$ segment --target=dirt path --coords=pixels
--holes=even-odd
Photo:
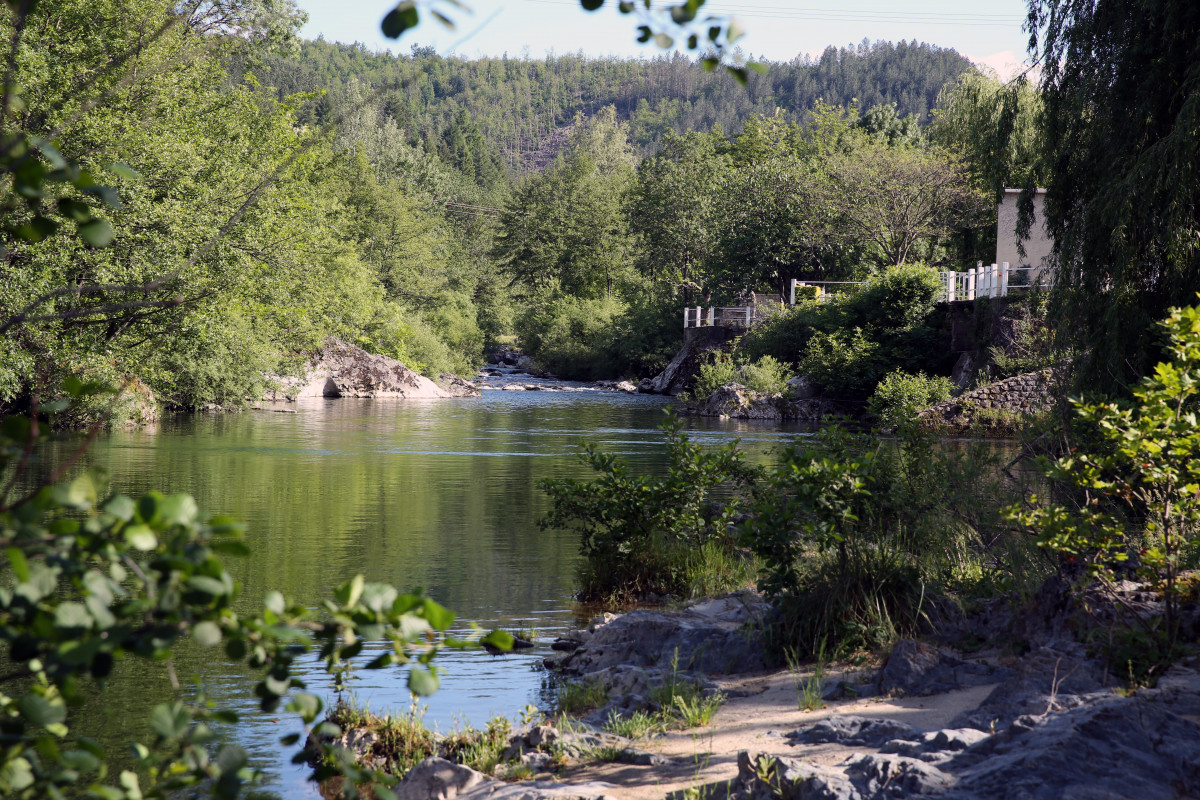
[[[950,720],[961,712],[976,708],[995,686],[991,684],[931,696],[902,699],[872,698],[829,702],[825,708],[807,712],[799,709],[794,678],[788,670],[764,674],[717,681],[730,697],[707,727],[666,734],[635,743],[637,747],[669,758],[669,763],[656,766],[635,766],[623,764],[582,764],[567,770],[560,778],[566,783],[601,781],[614,785],[610,794],[623,800],[660,800],[670,792],[732,779],[738,774],[737,759],[740,751],[802,757],[820,763],[837,764],[859,749],[838,745],[793,746],[783,736],[801,726],[836,714],[865,716],[900,721],[926,731],[948,727]]]

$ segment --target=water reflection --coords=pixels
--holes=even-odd
[[[204,508],[231,514],[246,524],[253,555],[230,563],[248,609],[274,588],[310,605],[319,604],[331,587],[358,574],[404,588],[423,587],[467,624],[532,630],[544,644],[532,651],[496,658],[479,651],[451,652],[440,662],[445,671],[442,690],[429,700],[425,720],[445,730],[458,723],[481,725],[493,714],[516,715],[525,706],[547,704],[545,675],[537,669],[553,636],[578,622],[572,600],[578,546],[573,535],[537,529],[536,521],[548,507],[536,484],[540,478],[588,475],[576,456],[585,442],[594,442],[648,471],[663,463],[659,426],[667,398],[609,393],[508,392],[486,389],[482,398],[446,401],[310,400],[295,407],[296,413],[251,412],[166,419],[155,430],[116,433],[96,443],[86,458],[109,470],[115,490],[132,495],[155,487],[192,493]],[[249,673],[185,647],[176,664],[181,675],[195,675],[217,703],[240,709],[249,720],[235,733],[271,777],[267,787],[285,797],[317,797],[304,778],[306,768],[292,766],[276,742],[290,730],[288,716],[260,714],[249,692]],[[87,724],[119,750],[130,735],[139,734],[147,711],[170,692],[163,667],[127,659]],[[800,430],[764,423],[685,419],[697,441],[718,443],[737,435],[752,454],[769,449]],[[354,688],[357,699],[377,711],[407,709],[410,702],[402,670],[360,672]],[[329,695],[314,661],[304,663],[310,690]]]

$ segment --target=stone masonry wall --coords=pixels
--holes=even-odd
[[[991,411],[983,414],[993,420],[1006,414],[1027,415],[1048,409],[1052,403],[1052,388],[1062,375],[1056,369],[1044,369],[1038,371],[1022,374],[975,389],[950,400],[929,407],[920,412],[919,418],[927,424],[938,426],[969,427],[983,408]]]

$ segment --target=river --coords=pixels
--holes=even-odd
[[[548,707],[553,692],[540,665],[555,634],[581,622],[572,598],[578,543],[573,533],[540,530],[536,523],[548,505],[536,482],[544,477],[585,476],[590,472],[577,458],[583,444],[593,441],[641,469],[652,470],[664,462],[661,436],[655,431],[669,398],[594,391],[506,391],[484,387],[483,398],[428,401],[316,399],[288,406],[297,413],[258,412],[167,417],[153,430],[116,432],[97,441],[86,458],[108,470],[114,490],[133,495],[152,488],[192,493],[204,509],[230,514],[245,523],[252,556],[229,560],[247,609],[272,589],[315,607],[334,586],[358,574],[405,589],[420,587],[457,614],[461,626],[533,630],[539,646],[529,652],[494,658],[479,650],[448,653],[438,661],[444,671],[441,691],[424,702],[425,722],[446,732],[457,724],[481,725],[494,714],[517,717],[525,706]],[[308,769],[291,765],[277,738],[299,728],[288,714],[261,714],[252,696],[250,672],[186,647],[177,664],[181,679],[199,681],[219,705],[241,711],[245,722],[230,734],[249,750],[267,777],[265,788],[283,798],[317,797],[316,790],[303,779]],[[171,695],[164,665],[126,660],[84,723],[112,747],[141,732],[148,709]],[[739,436],[748,451],[767,451],[800,430],[769,423],[686,418],[695,440],[717,444]],[[352,687],[356,700],[377,712],[408,710],[410,702],[402,669],[358,673]],[[301,665],[310,690],[329,698],[333,691],[314,661]]]

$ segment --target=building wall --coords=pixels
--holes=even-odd
[[[1044,208],[1045,190],[1039,189],[1034,198],[1034,221],[1030,230],[1030,238],[1023,243],[1026,254],[1023,258],[1018,252],[1016,231],[1018,214],[1017,207],[1020,189],[1006,189],[998,210],[996,264],[1007,262],[1013,267],[1035,267],[1044,271],[1053,243],[1044,228]],[[1029,273],[1031,278],[1043,273]]]

